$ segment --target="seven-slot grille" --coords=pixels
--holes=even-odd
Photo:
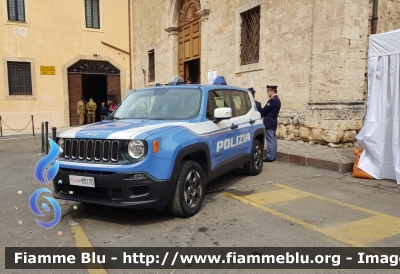
[[[119,158],[119,150],[120,142],[116,140],[97,140],[75,139],[66,139],[64,145],[64,153],[65,159],[78,160],[85,161],[83,160],[89,161],[118,162]]]

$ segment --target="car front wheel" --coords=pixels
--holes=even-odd
[[[173,195],[168,205],[169,210],[175,215],[182,217],[190,217],[198,213],[202,205],[204,199],[205,193],[205,181],[204,174],[202,169],[198,163],[194,161],[184,161],[181,165],[179,173],[176,181],[175,188]]]

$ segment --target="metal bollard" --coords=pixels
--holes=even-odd
[[[33,136],[35,136],[34,126],[34,122],[33,115],[31,115],[32,127]]]
[[[44,145],[45,147],[44,138],[44,122],[42,122],[41,127],[41,154],[43,155],[45,152]]]
[[[57,143],[56,137],[57,139],[56,135],[56,132],[57,128],[56,127],[52,127],[52,135],[53,141]]]
[[[0,137],[3,137],[2,132],[2,120],[0,115]]]
[[[48,133],[48,121],[46,121],[45,124],[45,141],[46,147],[45,145],[46,151],[46,156],[49,152],[49,148]]]

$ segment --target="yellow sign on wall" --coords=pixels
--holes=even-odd
[[[55,66],[40,66],[40,71],[41,75],[54,75],[56,74],[55,70]]]

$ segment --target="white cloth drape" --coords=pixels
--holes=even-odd
[[[368,86],[367,113],[363,128],[357,136],[357,139],[363,149],[359,164],[359,168],[365,171],[376,179],[391,179],[396,180],[400,185],[400,149],[399,145],[400,133],[400,30],[370,36],[369,58],[368,65]]]

